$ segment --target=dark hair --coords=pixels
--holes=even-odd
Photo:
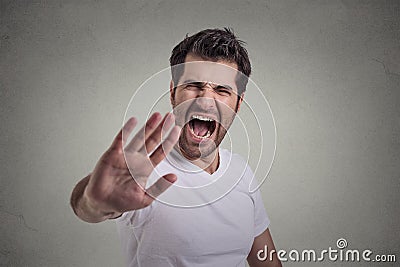
[[[170,60],[170,67],[184,63],[187,54],[192,53],[205,59],[214,61],[223,60],[230,62],[235,62],[238,66],[238,71],[244,74],[239,74],[237,78],[238,95],[240,96],[246,89],[247,82],[251,72],[251,66],[247,51],[243,46],[245,43],[237,38],[234,34],[232,29],[228,28],[221,29],[205,29],[191,36],[186,35],[186,37],[177,45],[173,48]],[[179,68],[172,68],[172,77],[175,87],[178,83],[179,79],[183,73],[183,69],[178,67]]]

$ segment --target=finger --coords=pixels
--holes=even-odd
[[[140,152],[144,153],[149,154],[159,145],[161,141],[163,136],[170,128],[173,125],[175,117],[172,113],[167,113],[152,134],[145,140],[145,144],[141,150]]]
[[[137,119],[135,117],[131,117],[125,124],[114,139],[111,145],[110,149],[118,149],[122,148],[128,137],[132,131],[135,127],[137,123]]]
[[[136,127],[137,123],[137,119],[133,117],[129,119],[122,129],[122,144],[124,145],[126,142],[129,136],[132,132],[135,127]]]
[[[148,176],[132,176],[131,174],[131,177],[139,187],[143,189],[144,192],[145,190],[146,185],[148,178]]]
[[[130,142],[126,147],[126,150],[131,151],[139,151],[143,146],[145,142],[145,137],[151,134],[156,128],[161,118],[161,114],[157,112],[152,114],[152,116],[148,119],[146,123],[133,138]]]
[[[163,143],[159,145],[157,149],[154,151],[150,157],[150,159],[153,165],[154,166],[158,165],[158,163],[162,161],[170,152],[171,151],[178,140],[180,135],[180,130],[182,129],[178,126],[174,126],[166,139],[165,139]]]
[[[177,179],[177,176],[174,174],[167,174],[157,180],[154,184],[149,187],[146,191],[145,199],[144,200],[146,205],[148,205],[161,194],[167,190]]]

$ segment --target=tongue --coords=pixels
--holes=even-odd
[[[208,123],[204,121],[196,120],[194,120],[193,125],[193,129],[194,133],[198,136],[205,136],[208,130]]]

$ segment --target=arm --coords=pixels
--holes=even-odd
[[[276,252],[272,254],[272,261],[270,261],[270,254],[272,250],[276,251],[276,249],[272,239],[272,237],[268,228],[264,231],[264,232],[255,238],[250,252],[247,258],[248,264],[249,262],[250,267],[282,267],[282,265],[280,261],[277,256]],[[264,252],[260,255],[264,257],[265,247],[266,245],[267,247],[268,258],[264,261],[259,260],[258,257],[259,251],[261,250]]]
[[[176,181],[176,175],[172,174],[168,174],[160,178],[151,186],[145,190],[147,180],[153,170],[166,156],[172,149],[179,137],[179,126],[174,126],[165,140],[160,144],[162,132],[171,127],[174,121],[174,116],[171,114],[167,114],[162,121],[159,113],[154,113],[146,123],[125,147],[126,140],[136,125],[136,119],[132,118],[128,121],[117,135],[109,149],[105,152],[97,163],[92,173],[80,181],[73,190],[70,201],[73,210],[78,217],[84,221],[94,223],[117,217],[127,211],[140,209],[150,205],[155,198],[166,190],[172,183]],[[149,156],[147,151],[154,151]]]

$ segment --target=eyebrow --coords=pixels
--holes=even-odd
[[[194,83],[198,84],[201,83],[203,84],[208,82],[200,81],[198,81],[190,79],[186,79],[188,80],[183,81],[182,85],[191,84],[196,84]],[[210,84],[216,84],[218,88],[219,87],[222,87],[227,89],[233,91],[233,88],[230,86],[225,84],[225,85],[213,83]]]

